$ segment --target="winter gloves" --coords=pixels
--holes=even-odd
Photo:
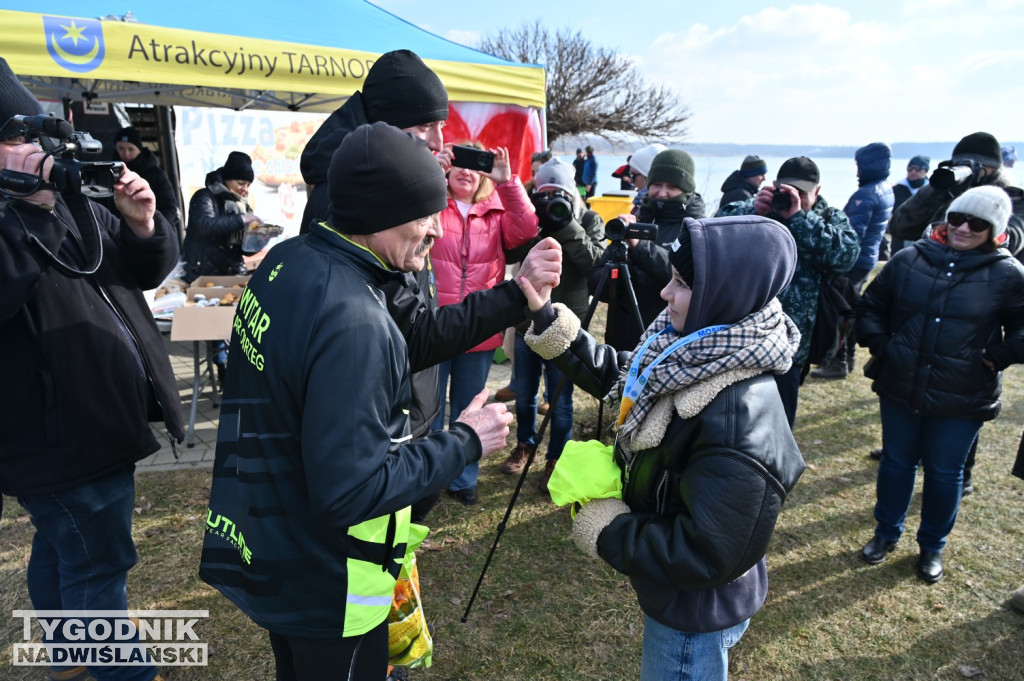
[[[619,515],[630,512],[629,506],[620,499],[612,498],[594,500],[584,505],[576,514],[571,534],[572,539],[581,550],[593,558],[598,559],[597,542],[601,531],[606,527]]]

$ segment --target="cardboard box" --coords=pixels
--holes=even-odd
[[[246,276],[203,276],[196,279],[186,290],[186,298],[187,304],[195,304],[197,295],[203,295],[206,300],[223,299],[226,294],[232,294],[234,305],[239,300],[250,277]]]
[[[233,320],[237,308],[233,305],[210,307],[200,307],[188,302],[184,307],[176,308],[172,319],[170,341],[188,341],[229,340],[231,335]]]

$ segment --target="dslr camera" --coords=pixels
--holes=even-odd
[[[616,218],[609,221],[605,224],[605,237],[613,242],[618,243],[628,239],[655,240],[658,235],[658,225],[651,223],[625,223],[620,218]]]
[[[536,210],[541,225],[550,228],[559,228],[568,224],[573,218],[573,208],[571,200],[561,195],[549,195],[543,191],[531,195],[531,200]]]
[[[954,161],[945,161],[940,163],[928,181],[936,190],[945,191],[962,184],[969,183],[980,174],[980,165],[974,161],[961,161],[954,165]]]
[[[35,175],[7,170],[0,171],[0,190],[13,196],[26,196],[43,189],[53,189],[64,195],[83,195],[89,198],[103,198],[113,195],[113,188],[125,170],[122,162],[81,161],[77,156],[98,157],[102,151],[102,144],[86,132],[75,131],[72,125],[65,120],[51,116],[35,115],[31,116],[14,116],[3,125],[19,124],[27,130],[25,134],[27,140],[39,139],[43,148],[53,160],[49,183],[43,180],[41,168],[39,174]]]
[[[772,211],[781,215],[790,211],[793,206],[793,199],[792,195],[784,190],[780,187],[776,187],[773,191],[771,202]]]

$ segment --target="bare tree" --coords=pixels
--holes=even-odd
[[[670,89],[646,84],[629,61],[611,49],[595,47],[578,32],[565,29],[552,33],[538,22],[517,28],[503,29],[495,35],[484,37],[478,49],[510,61],[545,65],[547,72],[546,94],[547,102],[546,113],[549,144],[560,137],[592,134],[608,139],[612,137],[629,137],[675,139],[684,137],[690,112]]]

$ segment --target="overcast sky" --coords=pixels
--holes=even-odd
[[[689,142],[783,143],[860,145],[872,141],[953,141],[981,129],[1003,141],[1024,140],[1024,0],[865,0],[847,3],[799,4],[722,0],[707,2],[656,0],[637,3],[607,0],[517,0],[501,3],[466,0],[372,0],[375,4],[423,28],[473,48],[483,36],[540,19],[549,29],[577,28],[597,46],[613,48],[633,61],[646,81],[670,85],[691,110]]]

